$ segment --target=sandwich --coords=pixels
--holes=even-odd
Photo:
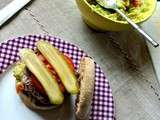
[[[26,48],[21,49],[19,53],[20,61],[14,66],[13,74],[16,80],[16,90],[18,94],[27,107],[34,109],[45,110],[55,108],[63,104],[66,96],[70,94],[73,95],[77,95],[76,106],[76,117],[81,119],[83,114],[86,110],[87,116],[89,113],[92,99],[93,95],[95,67],[94,63],[92,59],[88,57],[83,58],[80,63],[78,73],[75,69],[72,60],[68,55],[64,54],[57,49],[47,41],[40,40],[36,44],[36,50],[34,51],[30,49]]]

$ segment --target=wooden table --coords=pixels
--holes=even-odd
[[[59,0],[35,0],[16,15],[6,24],[0,29],[0,43],[8,39],[19,36],[30,34],[48,34],[58,36],[66,40],[75,44],[84,50],[93,57],[102,68],[106,74],[110,82],[113,92],[115,102],[116,110],[116,114],[117,120],[160,120],[160,98],[159,94],[160,92],[159,85],[155,76],[153,68],[148,49],[144,41],[132,31],[119,32],[115,32],[99,33],[92,30],[86,26],[81,18],[80,13],[78,9],[74,0],[63,1]],[[158,16],[152,18],[142,25],[146,30],[151,29],[154,25],[159,23],[154,23],[159,15],[158,8],[154,16]],[[1,0],[0,8],[1,8],[12,0]],[[149,30],[150,34],[154,34],[152,30]],[[160,10],[160,3],[158,7]],[[149,46],[150,50],[153,49]]]

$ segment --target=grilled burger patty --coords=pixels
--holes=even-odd
[[[31,78],[30,80],[31,72],[30,74],[29,70],[27,70],[23,77],[23,81],[22,79],[24,87],[23,94],[25,94],[28,98],[29,96],[31,100],[34,101],[35,104],[39,106],[51,106],[52,105],[49,101],[48,96],[45,94],[40,93],[40,91],[36,90],[36,89],[32,83]]]

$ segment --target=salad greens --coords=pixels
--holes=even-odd
[[[154,4],[152,0],[138,0],[139,1],[139,2],[135,4],[134,2],[137,1],[137,0],[116,0],[117,4],[118,4],[118,8],[123,12],[131,19],[135,22],[137,22],[141,20],[147,18],[145,17],[149,15],[147,14],[151,14],[152,9],[153,11],[152,7],[154,7],[153,3]],[[105,9],[103,8],[94,1],[96,0],[92,0],[89,2],[91,5],[92,10],[105,17],[110,19],[114,21],[124,22],[124,20],[119,14],[112,10]]]

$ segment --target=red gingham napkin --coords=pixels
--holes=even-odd
[[[36,41],[40,40],[41,39],[49,41],[52,44],[62,52],[68,54],[72,59],[74,63],[76,70],[78,67],[79,62],[80,64],[80,60],[83,56],[87,56],[87,54],[76,46],[63,40],[62,40],[59,38],[51,36],[39,35],[27,35],[29,36],[19,37],[0,44],[0,74],[4,72],[8,66],[14,63],[19,60],[18,53],[20,48],[29,48],[34,49]],[[100,67],[96,64],[96,72],[95,81],[94,96],[92,102],[92,109],[90,115],[90,120],[113,120],[115,119],[114,112],[114,103],[111,89],[109,85],[109,83]]]

